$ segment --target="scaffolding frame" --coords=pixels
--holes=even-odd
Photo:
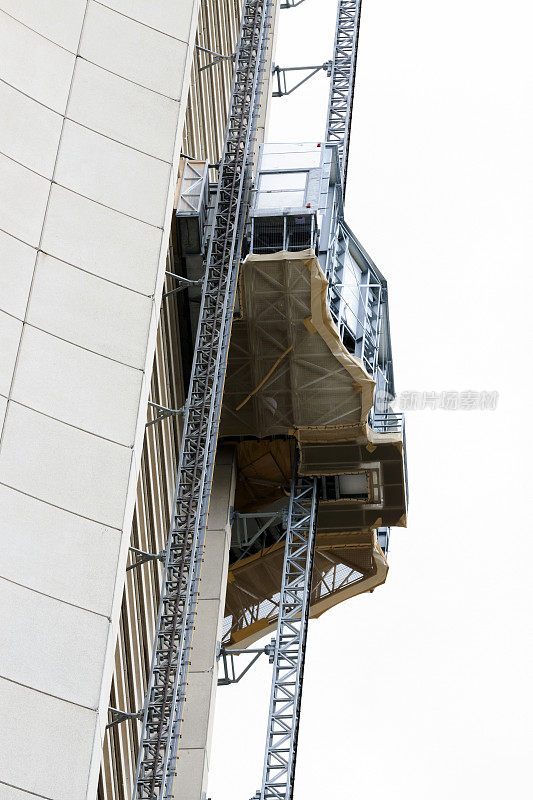
[[[133,800],[171,800],[187,680],[212,480],[237,278],[251,176],[251,168],[269,31],[272,0],[245,0],[235,60],[235,67],[228,119],[206,264],[195,349],[187,398],[171,526],[168,540],[152,659],[143,716],[139,753],[133,791]]]
[[[277,629],[274,648],[272,681],[262,784],[259,796],[261,800],[292,800],[293,794],[305,654],[309,614],[317,513],[317,479],[298,476],[296,458],[290,497]]]
[[[338,4],[335,31],[335,36],[326,129],[326,141],[336,143],[338,147],[343,192],[346,181],[355,80],[359,32],[361,8],[361,0],[339,0]]]

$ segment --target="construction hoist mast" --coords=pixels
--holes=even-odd
[[[341,169],[341,180],[344,191],[346,181],[355,80],[361,6],[361,0],[339,0],[338,5],[335,32],[334,50],[331,71],[330,92],[328,106],[326,134],[326,141],[337,144]]]
[[[186,406],[171,526],[168,541],[152,660],[143,715],[139,754],[133,792],[133,800],[171,800],[188,670],[214,464],[240,254],[251,176],[251,166],[270,23],[272,0],[244,0],[244,4],[223,154],[221,159],[213,222],[208,249],[194,356]]]
[[[268,722],[262,786],[255,796],[256,800],[292,800],[293,796],[302,686],[312,581],[317,505],[317,478],[298,477],[296,456],[291,490],[277,628],[273,658],[274,664]],[[337,144],[341,171],[341,181],[344,192],[347,170],[361,6],[361,0],[339,0],[338,4],[327,119],[326,141]]]
[[[317,506],[317,478],[298,477],[296,456],[289,506],[284,561],[280,594],[278,620],[273,659],[274,663],[262,784],[259,794],[260,800],[292,800],[293,792],[302,686],[312,578]]]

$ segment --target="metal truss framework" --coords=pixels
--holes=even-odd
[[[235,556],[235,560],[239,561],[249,555],[254,546],[259,547],[261,542],[265,542],[266,536],[270,535],[275,539],[279,538],[278,530],[286,528],[287,509],[283,509],[267,512],[242,513],[234,512],[232,520],[232,539],[231,548]]]
[[[346,180],[354,90],[360,19],[361,7],[361,0],[339,0],[337,12],[333,60],[327,118],[326,141],[337,143],[341,168],[342,184],[344,189]]]
[[[223,155],[221,159],[213,223],[208,250],[195,349],[185,415],[171,527],[169,535],[151,667],[144,710],[139,753],[133,792],[133,800],[168,800],[172,799],[175,769],[195,617],[222,397],[248,191],[269,28],[272,0],[245,0],[235,63],[235,69]]]
[[[297,476],[296,467],[291,489],[277,631],[274,648],[273,673],[263,774],[262,787],[258,796],[262,800],[292,800],[293,792],[302,687],[312,579],[317,507],[317,479]]]

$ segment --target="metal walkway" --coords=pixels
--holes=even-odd
[[[246,208],[268,34],[272,0],[245,0],[235,63],[235,70],[223,156],[221,160],[213,223],[207,259],[194,357],[186,406],[171,530],[169,534],[152,662],[144,710],[140,748],[133,792],[133,800],[170,800],[172,796],[179,737],[198,594],[198,589],[218,432],[218,427]]]

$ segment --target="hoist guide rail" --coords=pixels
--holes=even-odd
[[[244,227],[261,88],[264,69],[272,0],[245,0],[235,60],[235,67],[227,127],[207,256],[195,349],[186,404],[175,495],[163,577],[152,660],[144,710],[139,753],[133,792],[133,800],[171,800],[196,609],[221,405],[242,237]]]

